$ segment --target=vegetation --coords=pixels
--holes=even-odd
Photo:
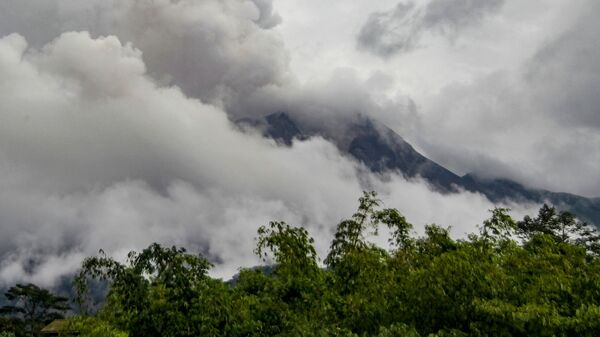
[[[600,238],[595,229],[580,222],[572,215],[545,205],[536,217],[526,217],[521,221],[513,220],[506,209],[494,209],[479,231],[462,240],[453,239],[446,228],[435,225],[427,226],[423,237],[414,237],[411,224],[395,209],[382,209],[374,193],[366,193],[360,198],[357,213],[339,224],[328,254],[321,265],[313,244],[313,240],[305,229],[274,221],[258,230],[256,252],[269,266],[242,270],[232,281],[224,282],[207,276],[211,264],[201,256],[189,253],[185,249],[154,244],[139,253],[131,252],[126,263],[120,263],[103,254],[85,259],[75,282],[83,315],[69,320],[71,326],[83,336],[347,336],[409,337],[428,336],[600,336]],[[104,304],[97,312],[90,312],[87,295],[88,283],[94,279],[106,280],[111,286]],[[380,225],[389,228],[391,249],[381,248],[367,240],[368,233],[376,233]],[[17,337],[23,332],[15,330]]]
[[[5,296],[11,303],[0,308],[0,313],[4,318],[0,327],[0,331],[10,329],[11,332],[0,332],[0,336],[11,336],[11,334],[18,336],[37,336],[42,327],[55,319],[62,318],[65,311],[68,310],[67,298],[57,296],[44,289],[32,284],[17,284],[6,292]]]

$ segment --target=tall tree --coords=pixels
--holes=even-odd
[[[56,319],[63,318],[65,311],[69,310],[68,300],[64,297],[54,295],[50,291],[41,288],[33,284],[18,284],[9,289],[4,295],[11,303],[0,308],[0,314],[9,317],[17,331],[17,335],[32,336],[38,336],[44,325]]]
[[[539,211],[537,217],[533,218],[529,216],[525,216],[523,220],[518,222],[516,228],[519,235],[526,241],[531,241],[535,236],[542,235],[547,235],[551,237],[558,243],[568,243],[577,245],[585,248],[590,255],[600,256],[600,234],[597,229],[584,222],[579,221],[575,215],[567,211],[558,212],[555,207],[544,204]]]
[[[212,311],[219,312],[214,302],[212,306],[202,306],[202,301],[216,298],[215,294],[210,292],[219,282],[211,280],[206,274],[211,265],[206,259],[198,255],[187,253],[185,249],[174,247],[167,248],[155,243],[139,253],[129,252],[127,264],[122,264],[104,255],[88,258],[83,263],[82,268],[75,281],[80,303],[84,303],[87,290],[87,282],[91,277],[109,281],[110,285],[105,314],[108,312],[118,328],[128,331],[131,337],[142,336],[190,336],[207,335],[205,330],[210,328],[206,321],[213,321],[217,315],[207,314]]]

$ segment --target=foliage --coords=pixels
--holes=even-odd
[[[88,278],[98,278],[111,281],[111,287],[107,300],[106,306],[101,314],[114,322],[115,326],[129,332],[130,336],[196,336],[201,332],[196,323],[204,319],[213,320],[212,316],[204,316],[214,309],[210,307],[204,308],[202,304],[207,300],[206,296],[213,287],[214,281],[209,279],[206,274],[210,264],[207,260],[199,256],[187,253],[185,249],[173,247],[165,249],[156,243],[139,253],[132,252],[128,255],[127,264],[122,264],[104,255],[88,258],[83,262],[82,269],[76,280],[80,304],[85,305]]]
[[[369,192],[362,195],[356,213],[339,223],[324,264],[320,264],[313,240],[306,229],[281,222],[272,222],[259,228],[255,253],[268,265],[242,270],[228,283],[207,276],[210,265],[204,258],[175,247],[168,248],[154,244],[139,253],[132,252],[123,264],[103,254],[86,259],[76,280],[80,304],[86,315],[69,319],[70,326],[85,336],[266,336],[422,337],[509,336],[600,336],[600,238],[597,231],[572,215],[544,204],[536,217],[515,221],[506,208],[495,208],[476,232],[461,240],[453,239],[448,228],[432,224],[425,226],[424,236],[415,236],[409,223],[397,209],[383,209],[375,193]],[[94,314],[87,309],[87,284],[92,279],[107,280],[110,288],[103,307]],[[389,227],[391,248],[385,250],[369,241],[369,235],[377,234],[380,226]]]
[[[67,321],[66,331],[74,331],[78,332],[80,337],[128,337],[128,334],[118,329],[113,326],[108,322],[92,317],[72,317]]]
[[[589,253],[598,257],[600,253],[600,237],[597,231],[592,227],[586,223],[578,221],[573,213],[565,212],[558,212],[555,208],[545,204],[539,211],[538,215],[535,219],[527,216],[521,221],[518,222],[516,227],[518,234],[526,240],[531,240],[534,236],[543,234],[553,238],[557,242],[566,242],[586,248]]]
[[[62,318],[65,311],[69,310],[68,299],[63,297],[54,295],[50,291],[41,288],[33,284],[17,284],[9,289],[4,295],[11,304],[0,307],[0,315],[7,317],[6,323],[16,336],[37,336],[43,326],[58,318]]]
[[[294,273],[313,273],[317,268],[317,255],[313,246],[314,240],[310,238],[305,228],[295,228],[288,225],[283,222],[271,222],[268,227],[262,225],[258,230],[259,237],[257,248],[255,253],[266,261],[269,255],[268,250],[274,255],[276,264],[278,269],[289,269],[283,272]]]

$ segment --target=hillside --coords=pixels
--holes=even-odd
[[[416,151],[413,146],[391,129],[373,120],[367,118],[345,125],[343,135],[331,133],[327,128],[307,130],[288,114],[283,112],[277,112],[260,119],[245,119],[237,121],[238,125],[260,129],[265,137],[269,137],[286,146],[291,145],[293,139],[305,139],[312,136],[320,136],[333,142],[341,152],[351,156],[366,165],[371,171],[379,173],[398,172],[406,178],[422,177],[434,189],[442,193],[453,193],[463,190],[481,193],[494,203],[505,201],[541,203],[549,203],[561,210],[575,213],[584,221],[600,226],[600,198],[588,198],[571,194],[531,188],[509,179],[499,178],[491,180],[480,178],[472,174],[459,176]]]

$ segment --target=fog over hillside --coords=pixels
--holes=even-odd
[[[450,225],[457,236],[473,230],[495,205],[478,193],[439,194],[420,178],[408,179],[393,173],[379,175],[340,151],[326,136],[294,141],[289,148],[261,136],[259,131],[241,130],[233,121],[286,111],[308,130],[325,130],[343,140],[345,125],[368,116],[395,130],[424,154],[459,174],[474,172],[482,176],[510,178],[529,186],[600,197],[600,143],[598,103],[600,46],[595,35],[600,8],[594,1],[530,1],[492,1],[486,6],[466,6],[471,2],[452,1],[453,7],[440,1],[331,3],[257,0],[110,0],[71,1],[5,0],[0,5],[0,286],[24,280],[52,286],[59,276],[74,272],[82,258],[102,249],[121,258],[130,250],[144,248],[151,242],[182,245],[202,253],[216,264],[213,274],[228,278],[240,267],[258,263],[252,253],[257,228],[271,220],[282,220],[309,228],[321,253],[328,247],[337,222],[353,213],[362,190],[376,190],[386,205],[400,209],[419,231],[429,222]],[[536,209],[538,204],[509,204],[517,217]]]

